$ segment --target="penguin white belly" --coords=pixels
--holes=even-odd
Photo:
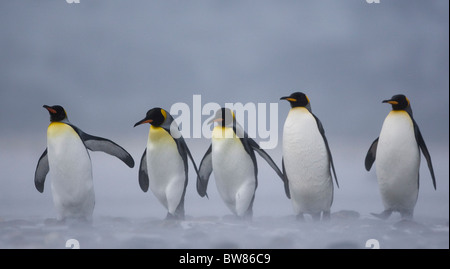
[[[234,133],[232,128],[216,126],[213,131],[212,138],[212,164],[217,188],[221,197],[229,209],[235,214],[241,217],[245,215],[253,199],[256,187],[256,183],[254,169],[254,165],[249,154],[245,150],[239,138],[233,136]]]
[[[48,157],[51,179],[51,187],[55,207],[58,213],[58,219],[71,218],[82,218],[91,219],[95,202],[94,188],[93,184],[91,160],[83,142],[73,128],[64,123],[54,122],[49,125],[47,132],[47,143]]]
[[[376,172],[380,191],[385,209],[397,211],[413,210],[417,201],[420,159],[420,154],[418,145],[415,138],[413,123],[407,112],[401,111],[391,111],[384,121],[379,137],[376,155]]]
[[[291,108],[285,123],[283,135],[283,156],[285,168],[289,182],[289,187],[294,210],[295,214],[306,213],[319,213],[322,211],[329,211],[332,203],[333,195],[333,185],[330,172],[328,153],[322,136],[319,131],[315,118],[306,108],[301,107]]]
[[[178,151],[176,143],[170,134],[160,127],[150,126],[149,137],[147,145],[147,168],[149,180],[149,186],[152,192],[171,214],[174,215],[183,195],[185,182],[185,173],[183,161]]]

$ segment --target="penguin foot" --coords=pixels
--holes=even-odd
[[[383,212],[378,214],[376,213],[372,213],[370,214],[380,219],[384,220],[388,219],[391,215],[392,214],[392,210],[384,210]]]
[[[184,217],[181,217],[175,214],[167,213],[166,218],[162,220],[162,221],[160,224],[161,227],[168,228],[174,228],[179,227],[180,223],[184,220]]]
[[[78,227],[76,228],[80,228],[91,227],[93,223],[93,219],[89,217],[82,216],[80,217],[68,217],[63,219],[62,222],[65,225],[67,225],[73,228]]]
[[[252,223],[253,219],[252,214],[248,215],[241,216],[243,217],[241,218],[242,220],[243,221],[247,223]]]
[[[248,222],[248,223],[252,222],[253,217],[253,213],[252,208],[248,208],[250,209],[242,216],[242,220]]]
[[[411,211],[400,211],[401,217],[404,220],[413,220],[413,212]]]
[[[62,219],[49,218],[44,220],[44,224],[48,226],[61,226],[65,225],[65,221],[66,220]]]
[[[299,221],[304,222],[305,220],[304,215],[305,214],[301,213],[297,215],[296,216],[296,220]]]
[[[168,212],[166,216],[165,220],[169,221],[176,220],[184,220],[184,215],[179,215],[175,214],[175,215]]]
[[[325,221],[330,221],[331,217],[330,216],[330,211],[323,211],[322,216],[322,220]]]
[[[316,222],[320,221],[321,213],[322,212],[317,212],[319,213],[312,213],[310,214],[314,222]]]

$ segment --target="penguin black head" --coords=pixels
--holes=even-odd
[[[291,96],[281,97],[280,100],[285,100],[289,101],[292,108],[297,107],[308,107],[310,104],[308,97],[303,93],[301,92],[295,92],[290,95]]]
[[[47,109],[50,115],[50,121],[53,122],[60,122],[66,119],[67,119],[67,115],[63,107],[59,105],[51,106],[44,105],[43,107]]]
[[[167,117],[167,113],[164,109],[157,107],[150,109],[147,113],[145,118],[135,124],[134,127],[145,123],[149,123],[154,126],[157,127],[161,126],[165,121]]]
[[[395,95],[390,99],[381,101],[383,102],[381,103],[388,103],[392,105],[392,109],[395,110],[408,110],[408,107],[410,110],[410,104],[409,100],[406,96],[402,94],[397,94],[399,95]]]
[[[236,120],[235,117],[234,113],[228,108],[222,108],[218,110],[217,110],[215,114],[214,118],[209,121],[208,124],[215,122],[221,123],[222,128],[223,127],[228,126],[232,126],[234,121]]]

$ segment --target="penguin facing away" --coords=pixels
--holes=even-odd
[[[387,100],[383,100],[383,103],[387,103],[392,105],[392,109],[385,119],[379,136],[371,145],[367,153],[365,160],[365,168],[369,172],[376,158],[376,171],[380,192],[385,210],[379,214],[371,213],[377,217],[383,219],[389,218],[393,211],[399,212],[404,219],[412,219],[415,206],[417,201],[419,188],[420,150],[426,159],[431,176],[434,188],[436,189],[436,182],[430,155],[418,126],[414,119],[409,99],[405,95],[399,94]]]
[[[54,204],[58,215],[57,219],[61,221],[68,219],[76,219],[91,222],[95,203],[95,198],[92,174],[92,165],[88,150],[95,151],[102,151],[118,158],[131,168],[134,167],[134,160],[128,152],[112,141],[101,137],[93,136],[88,134],[69,122],[66,112],[60,105],[50,106],[44,105],[43,107],[47,109],[50,115],[50,124],[47,130],[47,148],[39,159],[35,173],[35,187],[39,192],[43,193],[46,176],[50,171],[51,179],[51,187]]]
[[[187,145],[179,130],[177,125],[172,116],[162,108],[156,107],[148,111],[145,118],[136,123],[134,127],[148,122],[150,126],[147,145],[140,162],[139,175],[139,185],[144,192],[147,192],[149,187],[158,200],[168,211],[166,219],[184,219],[185,214],[184,205],[184,201],[186,189],[188,182],[188,156],[191,161],[197,174],[198,170],[193,158]]]
[[[339,187],[337,179],[330,149],[326,138],[324,129],[319,119],[312,113],[309,99],[303,92],[295,92],[290,95],[279,99],[289,101],[291,108],[284,124],[283,137],[283,158],[282,165],[283,169],[285,190],[287,197],[291,199],[293,206],[294,212],[299,220],[303,220],[305,213],[311,215],[314,220],[320,220],[321,213],[324,220],[330,219],[330,210],[333,200],[333,185],[331,171],[332,169],[336,184]]]
[[[236,121],[234,113],[229,108],[222,108],[217,111],[214,118],[207,123],[210,124],[214,122],[218,123],[214,128],[212,134],[212,142],[202,159],[199,169],[199,175],[197,179],[197,192],[202,197],[207,196],[207,188],[210,175],[214,170],[214,175],[218,191],[222,199],[233,214],[240,218],[250,220],[253,213],[252,209],[258,182],[257,178],[258,170],[256,158],[254,151],[258,152],[261,157],[272,167],[282,180],[283,174],[268,154],[251,138],[247,134],[243,129]]]

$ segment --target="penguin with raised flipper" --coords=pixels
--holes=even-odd
[[[118,158],[131,168],[134,167],[134,160],[128,152],[112,141],[101,137],[93,136],[88,134],[69,122],[66,112],[63,107],[58,105],[52,106],[44,105],[50,115],[50,124],[47,130],[47,148],[41,156],[38,162],[35,173],[35,187],[39,192],[43,192],[46,176],[50,171],[51,179],[51,186],[54,204],[58,214],[58,220],[73,219],[79,219],[91,222],[95,203],[95,198],[92,174],[92,166],[90,157],[87,149],[94,151],[102,151]]]

